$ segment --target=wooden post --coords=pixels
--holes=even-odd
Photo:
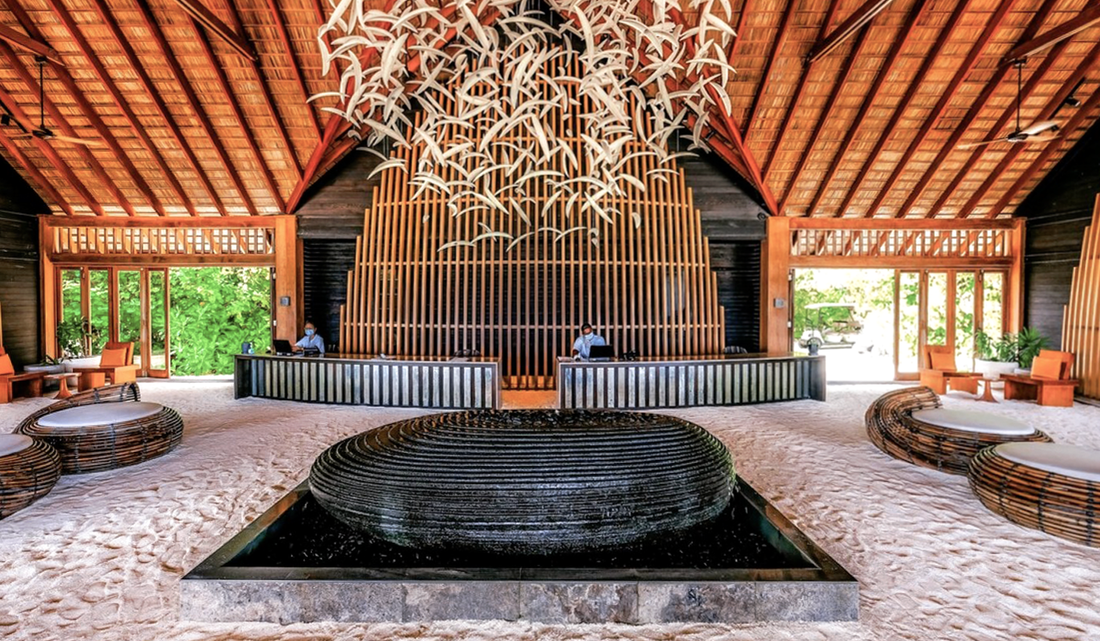
[[[790,330],[788,323],[790,318],[789,277],[791,244],[790,235],[790,218],[773,216],[767,219],[767,235],[763,243],[761,266],[761,315],[760,336],[761,350],[771,354],[784,354],[790,351]]]
[[[275,337],[295,342],[303,322],[303,284],[302,245],[297,233],[297,219],[294,215],[275,216],[275,237],[274,242],[275,264],[275,279],[273,284],[275,303],[274,317],[275,323]]]
[[[1015,218],[1013,222],[1013,229],[1011,233],[1011,257],[1012,261],[1009,273],[1007,286],[1008,294],[1006,303],[1005,316],[1008,322],[1007,331],[1013,333],[1019,332],[1023,325],[1023,314],[1024,260],[1025,218]]]
[[[40,333],[44,354],[55,358],[59,356],[57,350],[56,329],[58,322],[58,316],[57,303],[59,296],[56,270],[52,261],[49,257],[51,247],[52,231],[47,225],[47,216],[39,216],[40,291],[41,326]]]

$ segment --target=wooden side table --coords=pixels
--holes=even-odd
[[[43,378],[50,380],[59,380],[59,390],[55,398],[58,399],[67,399],[73,395],[69,388],[68,381],[72,380],[74,384],[78,384],[80,374],[76,372],[64,372],[66,373],[50,374]]]
[[[984,384],[983,394],[975,400],[995,403],[999,402],[993,397],[992,390],[992,385],[997,379],[983,377],[980,379]]]

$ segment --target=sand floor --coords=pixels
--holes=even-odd
[[[625,626],[621,625],[549,626],[526,623],[342,624],[202,624],[178,619],[179,578],[306,476],[314,456],[336,440],[419,411],[303,405],[252,399],[234,401],[226,379],[181,379],[141,383],[143,399],[176,407],[187,423],[182,445],[166,457],[127,469],[63,478],[50,495],[0,524],[0,637],[16,639],[206,640],[377,639],[546,639],[566,641],[596,639],[850,640],[855,639],[1100,639],[1100,552],[1014,525],[983,509],[963,479],[904,464],[879,453],[864,436],[863,411],[887,386],[831,386],[829,403],[809,401],[736,408],[683,410],[671,412],[704,425],[730,445],[740,474],[861,581],[860,623],[810,624]],[[945,398],[948,407],[976,408],[1018,417],[1046,430],[1056,441],[1100,449],[1100,407],[1042,408],[1026,403],[978,404],[959,392]],[[21,418],[50,400],[33,399],[0,406],[0,431],[10,431]]]

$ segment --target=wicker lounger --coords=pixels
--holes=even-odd
[[[974,457],[968,474],[971,487],[986,508],[1018,524],[1093,547],[1100,547],[1100,505],[1100,453],[1065,445],[1020,443],[987,448]],[[1038,454],[1038,460],[1064,458],[1070,463],[1052,468],[1027,461]]]
[[[5,434],[0,436],[0,518],[4,518],[26,507],[49,492],[59,479],[61,472],[60,460],[57,452],[45,442],[22,435]]]
[[[866,429],[870,440],[882,451],[895,458],[948,473],[962,475],[966,474],[970,459],[987,446],[1010,442],[1050,442],[1050,437],[1038,430],[1016,434],[969,431],[939,426],[913,418],[913,412],[941,407],[940,398],[928,387],[913,387],[890,392],[877,399],[870,407],[865,416]]]
[[[27,427],[33,424],[42,416],[67,408],[97,403],[114,402],[140,401],[140,392],[137,383],[130,382],[116,385],[109,385],[72,394],[69,398],[57,401],[31,414],[19,424],[13,433],[20,433]]]

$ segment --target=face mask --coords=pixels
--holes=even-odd
[[[304,334],[308,337],[312,337],[314,335],[315,331],[316,330],[310,329],[306,329]]]

